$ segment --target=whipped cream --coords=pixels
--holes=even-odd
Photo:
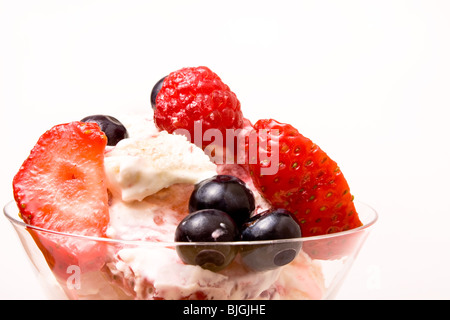
[[[320,299],[323,295],[325,290],[319,265],[314,264],[307,255],[301,252],[293,263],[277,269],[260,272],[248,272],[237,259],[228,267],[220,272],[213,272],[194,265],[185,265],[180,261],[174,248],[162,245],[153,247],[129,248],[121,250],[117,253],[116,261],[108,264],[111,272],[117,279],[121,279],[137,299],[152,299],[156,298],[173,299],[188,299],[200,294],[207,299],[234,300],[250,299],[254,300],[267,299]]]
[[[180,183],[195,184],[216,174],[216,166],[202,150],[187,140],[185,136],[170,134],[163,131],[145,136],[140,135],[135,138],[131,137],[120,141],[114,148],[105,154],[105,169],[109,184],[109,189],[114,193],[119,194],[123,201],[141,201],[145,198],[157,192],[174,184]]]
[[[118,197],[112,197],[109,210],[110,216],[110,222],[107,231],[107,236],[110,238],[126,240],[136,240],[158,242],[163,241],[170,242],[174,241],[174,236],[177,226],[180,222],[188,213],[188,205],[190,196],[194,188],[192,184],[175,184],[171,186],[163,189],[154,194],[147,197],[142,201],[125,202]]]

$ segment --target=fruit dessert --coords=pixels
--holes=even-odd
[[[318,245],[313,242],[301,243],[300,238],[340,232],[361,226],[348,184],[336,163],[321,149],[292,126],[272,119],[262,119],[253,123],[244,117],[237,97],[217,75],[206,67],[182,68],[159,80],[151,92],[151,108],[143,115],[122,117],[121,122],[112,116],[95,115],[68,123],[56,125],[42,135],[14,178],[13,183],[14,196],[23,222],[52,232],[28,229],[57,280],[70,298],[195,299],[322,299],[326,286],[318,260],[338,259],[352,249],[352,241],[329,241]],[[82,284],[72,288],[68,278],[75,265],[80,272],[77,279]]]

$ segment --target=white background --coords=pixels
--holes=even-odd
[[[11,179],[41,134],[55,124],[75,120],[94,113],[114,114],[150,108],[149,95],[154,83],[170,72],[186,66],[206,65],[218,74],[239,97],[246,117],[253,121],[262,118],[272,118],[291,123],[325,150],[341,167],[357,199],[373,206],[379,212],[380,220],[363,249],[338,297],[342,299],[448,299],[450,282],[450,210],[449,206],[450,184],[449,117],[450,96],[450,1],[282,1],[168,1],[0,1],[0,141],[2,150],[0,172],[0,201],[2,205],[12,199]],[[19,241],[8,221],[2,216],[0,220],[0,299],[26,299],[43,298]]]

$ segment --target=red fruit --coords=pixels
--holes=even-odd
[[[347,230],[362,226],[355,208],[348,184],[336,163],[323,151],[309,139],[300,134],[292,125],[280,123],[272,119],[258,120],[254,126],[257,134],[258,150],[256,158],[249,158],[249,168],[254,184],[264,197],[275,207],[279,207],[289,210],[297,216],[304,237],[328,234]],[[269,161],[276,161],[278,152],[278,171],[273,174],[264,174],[263,170],[274,164]],[[273,130],[278,130],[278,134]]]
[[[108,140],[97,124],[93,123],[72,122],[72,123],[57,125],[42,135],[14,178],[13,183],[14,196],[23,220],[33,226],[53,231],[86,236],[104,237],[109,222],[108,197],[105,182],[106,178],[103,165],[103,153]],[[84,240],[74,237],[70,237],[29,229],[54,272],[67,277],[67,266],[74,265],[79,266],[82,272],[90,269],[99,267],[103,262],[101,256],[104,249],[93,241]]]
[[[156,98],[156,106],[154,114],[154,120],[158,128],[172,133],[176,131],[186,135],[191,142],[204,149],[208,146],[214,144],[222,147],[226,147],[226,129],[239,129],[243,127],[243,117],[239,100],[227,85],[223,83],[219,76],[206,67],[196,67],[194,68],[186,68],[173,72],[167,76]],[[210,131],[211,137],[203,135],[209,129],[217,129],[218,131]],[[222,141],[215,141],[217,133],[220,133]]]

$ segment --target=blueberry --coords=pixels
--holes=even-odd
[[[222,211],[214,209],[205,209],[191,213],[182,220],[175,231],[175,242],[209,242],[212,244],[203,244],[199,245],[187,244],[181,244],[176,246],[176,250],[179,256],[184,263],[194,265],[198,265],[205,269],[213,271],[218,271],[224,268],[233,261],[236,254],[235,246],[220,244],[220,242],[226,242],[238,240],[238,229],[234,221],[229,215]]]
[[[93,122],[98,124],[107,137],[107,145],[111,146],[115,146],[119,141],[123,139],[128,138],[128,134],[127,130],[123,124],[117,119],[111,116],[105,115],[93,115],[85,117],[80,122]]]
[[[155,109],[156,107],[156,98],[158,94],[162,87],[164,81],[166,77],[163,77],[155,84],[151,92],[150,100],[152,108]]]
[[[267,210],[252,217],[243,224],[241,232],[241,241],[248,241],[290,239],[302,237],[300,227],[295,217],[289,211],[282,209],[276,209],[274,210]],[[286,240],[278,243],[247,245],[241,246],[241,254],[243,263],[249,268],[256,271],[261,271],[273,269],[289,263],[296,257],[301,248],[301,242],[297,240]]]
[[[252,191],[246,187],[245,183],[237,177],[229,175],[218,175],[202,181],[195,185],[194,191],[191,195],[189,203],[189,211],[191,212],[203,209],[217,209],[225,212],[232,217],[238,226],[242,225],[243,222],[248,219],[255,208],[255,201]]]

